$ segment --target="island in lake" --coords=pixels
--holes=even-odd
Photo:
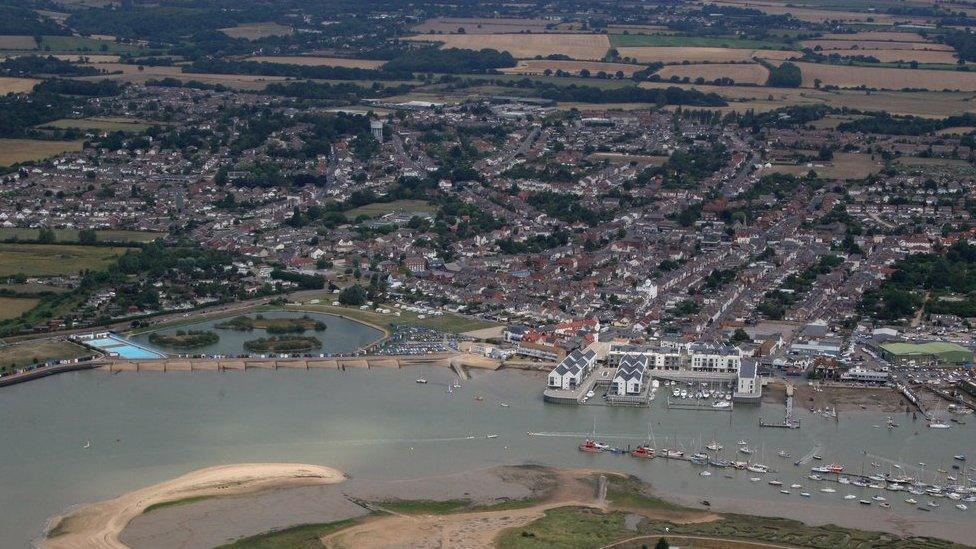
[[[179,348],[190,348],[201,347],[214,344],[219,341],[219,336],[215,333],[211,331],[188,331],[180,330],[170,334],[151,333],[149,337],[149,341],[154,344],[166,347]]]
[[[261,338],[244,342],[243,346],[247,351],[254,352],[280,352],[285,353],[307,351],[322,347],[322,342],[317,338],[309,336],[275,336],[267,338]]]
[[[307,315],[297,318],[267,318],[259,314],[254,317],[238,316],[215,325],[216,328],[243,331],[250,331],[256,329],[263,329],[272,334],[302,333],[307,330],[322,331],[328,327],[324,322],[312,318]]]

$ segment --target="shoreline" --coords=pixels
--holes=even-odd
[[[188,547],[208,547],[225,539],[239,539],[306,526],[345,522],[344,527],[313,537],[328,546],[385,547],[395,543],[417,543],[450,540],[457,546],[494,546],[506,534],[544,518],[548,512],[585,508],[599,514],[626,513],[661,525],[732,524],[744,519],[782,529],[784,520],[798,520],[809,531],[823,527],[830,532],[843,527],[882,539],[886,533],[902,538],[927,537],[963,544],[971,541],[974,529],[949,522],[925,520],[895,511],[835,509],[822,505],[766,503],[736,498],[711,498],[711,507],[700,506],[699,495],[664,492],[632,476],[610,470],[521,465],[500,466],[432,476],[376,480],[347,478],[343,473],[326,467],[292,464],[238,464],[203,469],[106,501],[79,507],[66,515],[69,525],[58,524],[64,517],[52,519],[53,531],[62,528],[70,531],[43,540],[41,546],[52,548],[87,546],[120,549],[149,540],[168,545],[178,539]],[[718,536],[684,532],[694,538],[722,539]],[[766,545],[760,537],[743,539]]]
[[[345,481],[347,476],[338,470],[322,466],[290,463],[250,463],[216,466],[199,470],[153,485],[130,492],[110,500],[84,505],[68,513],[49,520],[40,547],[52,549],[70,549],[78,547],[96,547],[122,549],[128,547],[120,541],[121,534],[132,520],[153,506],[193,498],[238,495],[284,487],[335,484]]]

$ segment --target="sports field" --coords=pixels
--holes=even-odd
[[[0,368],[8,368],[15,369],[56,359],[70,359],[94,355],[92,351],[68,341],[54,340],[35,340],[8,346],[0,347]]]

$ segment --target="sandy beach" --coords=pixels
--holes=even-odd
[[[130,521],[155,504],[191,498],[202,498],[210,496],[229,496],[291,486],[336,484],[344,481],[346,477],[342,472],[323,466],[285,463],[264,463],[260,464],[237,464],[212,467],[189,473],[171,480],[131,492],[114,499],[85,506],[66,516],[56,518],[51,522],[53,526],[41,547],[71,549],[81,547],[91,547],[121,549],[127,547],[120,539],[120,535]]]

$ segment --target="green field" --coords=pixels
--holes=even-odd
[[[794,49],[791,45],[785,42],[762,40],[741,39],[734,37],[696,37],[655,34],[615,34],[610,36],[611,47],[643,47],[652,46],[675,47],[716,47],[738,49]]]
[[[35,340],[8,346],[0,347],[0,370],[9,368],[15,369],[55,359],[69,359],[94,355],[92,351],[68,341],[46,340]]]
[[[126,44],[119,44],[113,41],[96,39],[77,36],[52,36],[43,36],[41,47],[47,53],[70,52],[75,53],[79,52],[96,53],[130,53],[137,54],[147,51],[138,46]]]
[[[396,200],[398,201],[372,203],[350,210],[345,214],[348,219],[355,219],[360,216],[364,215],[371,218],[379,217],[391,213],[408,213],[425,212],[435,214],[438,208],[423,200]]]
[[[99,242],[141,243],[148,242],[165,236],[165,233],[142,231],[118,230],[96,230],[97,237]],[[5,227],[0,229],[0,241],[18,240],[29,241],[38,239],[39,229],[25,228]],[[78,231],[74,229],[54,229],[55,235],[58,242],[78,242]]]
[[[154,123],[138,120],[119,119],[103,118],[86,118],[82,119],[63,119],[57,120],[43,124],[38,127],[45,128],[54,128],[63,129],[74,128],[84,130],[92,130],[112,132],[119,131],[134,133],[142,132],[150,127]]]
[[[114,263],[117,257],[125,252],[127,248],[115,247],[5,243],[0,243],[0,277],[21,274],[28,276],[56,276],[77,274],[81,271],[90,269],[101,270]]]
[[[389,330],[393,325],[420,326],[451,333],[460,333],[499,326],[495,323],[473,319],[450,314],[445,314],[441,316],[426,316],[422,319],[415,313],[388,307],[392,310],[401,312],[399,317],[392,314],[383,314],[368,310],[322,304],[309,304],[290,308],[339,315],[370,324]],[[325,299],[332,299],[328,295]]]

